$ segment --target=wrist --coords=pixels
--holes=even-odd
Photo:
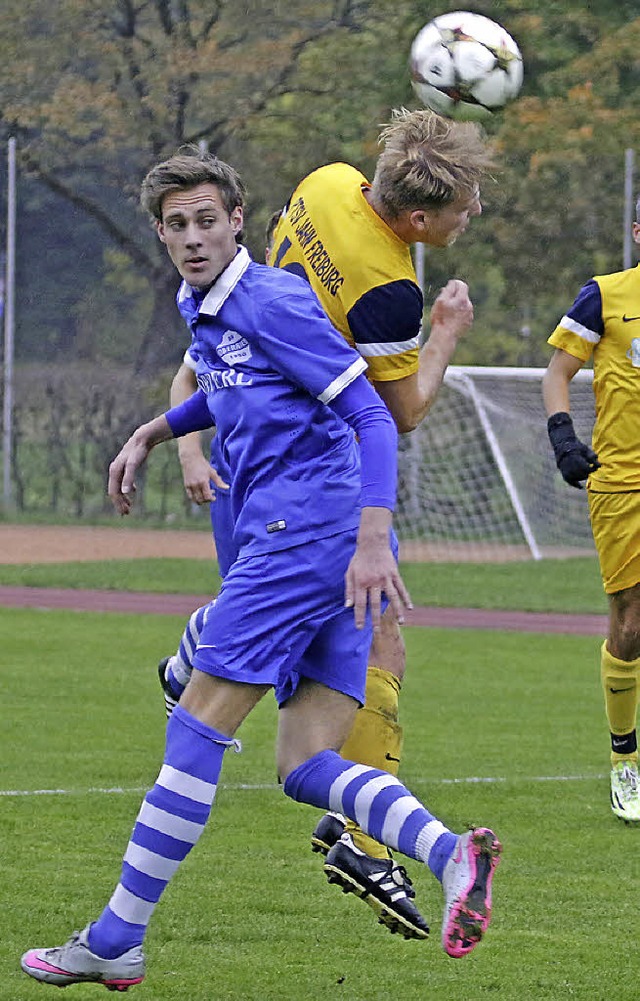
[[[383,541],[388,542],[389,536],[389,532],[392,522],[392,514],[391,510],[385,507],[379,507],[367,506],[362,508],[361,512],[358,536],[358,543],[375,543]]]
[[[573,430],[573,422],[569,412],[559,411],[549,416],[547,423],[547,428],[549,432],[556,428],[566,427]]]
[[[173,436],[171,429],[164,415],[161,415],[141,426],[134,432],[133,439],[136,443],[149,449],[162,442],[171,439]]]

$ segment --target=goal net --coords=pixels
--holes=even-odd
[[[543,368],[450,367],[429,417],[413,432],[401,437],[399,461],[399,494],[395,520],[403,560],[481,561],[592,555],[594,551],[588,516],[586,492],[566,485],[557,469],[546,431],[546,417],[542,400]],[[581,369],[571,383],[571,410],[577,435],[589,444],[595,415],[591,369]]]

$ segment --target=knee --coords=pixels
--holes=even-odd
[[[607,644],[610,653],[615,657],[624,661],[632,661],[640,657],[640,610],[633,607],[619,608],[618,613],[611,616],[610,633]]]
[[[640,657],[640,623],[624,623],[611,631],[607,646],[611,654],[618,659],[627,662],[632,662]]]
[[[405,672],[406,658],[405,643],[399,626],[395,617],[386,613],[382,618],[380,631],[374,635],[369,658],[369,664],[374,665],[402,680]]]

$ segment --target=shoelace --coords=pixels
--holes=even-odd
[[[628,766],[625,766],[622,771],[620,777],[622,788],[622,793],[623,799],[627,800],[637,795],[638,789],[638,773],[633,769]]]
[[[404,866],[393,863],[391,873],[394,878],[394,881],[399,882],[395,877],[396,872],[400,874],[401,880],[408,898],[414,898],[416,894],[412,887],[412,881],[408,875]]]
[[[81,932],[76,930],[72,934],[65,946],[69,946],[77,944],[80,938]],[[63,946],[56,946],[45,950],[45,954],[48,955],[58,953]]]

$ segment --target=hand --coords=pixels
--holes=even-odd
[[[433,336],[434,327],[440,327],[457,342],[462,335],[472,326],[474,316],[472,304],[468,294],[468,287],[465,282],[452,278],[440,292],[433,304],[430,314],[431,336]]]
[[[228,490],[229,486],[220,476],[215,468],[211,466],[199,447],[194,452],[180,452],[180,460],[186,494],[192,502],[201,505],[214,501],[215,495],[211,487],[211,483],[221,490]]]
[[[136,471],[145,461],[153,446],[140,433],[140,427],[125,444],[121,450],[109,466],[108,485],[108,495],[117,511],[123,516],[129,513],[133,502],[136,489],[134,479]]]
[[[161,415],[136,430],[109,466],[108,487],[108,494],[117,511],[122,515],[128,514],[132,506],[136,488],[134,479],[136,471],[145,461],[154,446],[173,437],[172,431],[164,415]]]
[[[586,480],[590,474],[601,467],[597,455],[592,449],[577,438],[571,417],[569,413],[562,411],[551,415],[548,419],[547,426],[549,438],[554,451],[557,466],[566,482],[577,489],[583,489],[582,482]]]
[[[400,575],[396,561],[390,548],[387,534],[377,538],[359,539],[355,552],[345,574],[345,607],[353,607],[354,611],[356,628],[361,629],[365,625],[367,608],[370,608],[374,632],[379,632],[381,620],[381,597],[384,592],[392,607],[398,622],[402,624],[404,620],[404,610],[413,608],[409,594]]]
[[[583,489],[583,483],[589,475],[600,467],[597,455],[591,448],[576,438],[574,443],[570,446],[566,444],[564,453],[557,460],[557,465],[564,480],[572,486],[578,489]]]

